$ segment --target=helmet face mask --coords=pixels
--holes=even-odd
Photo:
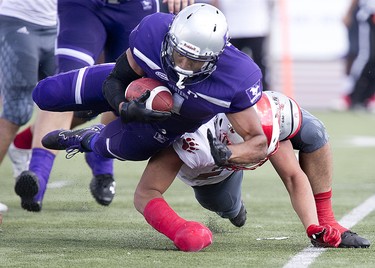
[[[213,6],[205,4],[194,4],[183,9],[174,19],[164,40],[161,55],[163,68],[169,80],[176,82],[177,86],[182,88],[186,85],[194,84],[202,81],[208,77],[216,68],[216,64],[219,57],[228,41],[227,23],[223,14]],[[175,64],[174,53],[178,53],[182,56],[194,61],[204,62],[200,70],[185,70]]]

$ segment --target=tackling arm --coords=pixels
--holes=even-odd
[[[258,163],[267,157],[267,139],[263,132],[261,124],[256,112],[254,108],[250,107],[243,111],[236,113],[230,114],[226,114],[230,122],[237,133],[244,139],[243,143],[228,145],[228,147],[232,153],[228,160],[228,162],[236,164],[245,164]]]
[[[269,159],[275,169],[283,182],[290,196],[291,202],[293,207],[300,219],[306,229],[311,224],[319,224],[316,211],[315,202],[310,184],[306,175],[301,169],[294,153],[294,151],[290,141],[288,140],[280,142],[278,151]]]
[[[134,197],[134,204],[136,209],[143,215],[144,209],[148,202],[155,198],[161,198],[164,193],[170,186],[173,182],[177,174],[183,163],[175,152],[172,147],[170,147],[162,151],[151,158],[148,163],[137,186]]]
[[[182,165],[182,162],[171,146],[151,158],[147,165],[135,192],[134,199],[134,204],[137,210],[144,215],[145,219],[152,227],[172,240],[177,248],[183,251],[199,251],[208,246],[212,243],[212,233],[207,227],[200,223],[192,221],[188,221],[180,217],[167,203],[163,198],[162,195],[169,187],[172,183]]]
[[[340,244],[341,240],[340,232],[330,226],[319,226],[319,222],[317,217],[317,213],[313,193],[307,177],[300,167],[297,159],[296,159],[292,145],[290,140],[280,142],[279,150],[273,155],[269,159],[282,180],[290,196],[291,202],[293,207],[303,224],[310,239],[316,240],[328,247],[336,247]]]

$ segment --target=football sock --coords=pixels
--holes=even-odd
[[[148,202],[144,210],[144,216],[147,222],[158,231],[166,236],[173,241],[177,248],[183,251],[198,251],[206,247],[212,243],[212,233],[207,227],[197,222],[188,221],[178,216],[175,212],[167,203],[163,198],[155,198]]]
[[[13,142],[16,148],[21,149],[31,149],[32,147],[32,138],[33,136],[31,130],[31,126],[30,126],[17,134]]]
[[[55,155],[49,151],[45,149],[39,148],[33,148],[32,151],[32,155],[29,167],[29,170],[35,173],[38,178],[39,184],[39,189],[38,193],[34,198],[35,201],[42,201],[46,188],[55,157]]]
[[[88,152],[86,153],[85,154],[85,158],[87,163],[91,169],[94,177],[95,176],[99,175],[108,174],[113,175],[113,164],[114,160],[109,158],[105,158],[93,152]]]
[[[314,195],[317,211],[318,216],[319,224],[322,225],[328,224],[337,229],[342,233],[348,230],[348,229],[340,225],[335,218],[332,208],[332,204],[331,200],[332,194],[332,190],[330,190],[330,191],[317,194]]]

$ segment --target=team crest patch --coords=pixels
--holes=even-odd
[[[165,136],[162,134],[158,132],[156,132],[154,136],[154,139],[161,143],[164,143],[168,141],[169,139]]]
[[[260,97],[262,93],[260,83],[261,83],[259,79],[257,83],[256,83],[250,88],[246,90],[246,94],[247,94],[252,104],[256,103],[256,102]]]
[[[184,138],[182,141],[182,149],[190,153],[195,153],[195,151],[199,150],[199,144],[195,142],[195,140],[196,139],[188,137],[190,138]]]
[[[167,75],[165,73],[158,71],[154,73],[156,74],[154,75],[156,75],[160,78],[166,81],[169,81]]]
[[[142,7],[143,5],[143,10],[151,10],[152,8],[152,1],[150,0],[143,0],[142,2],[141,0]]]

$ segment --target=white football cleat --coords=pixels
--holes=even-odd
[[[12,163],[13,169],[13,174],[14,178],[18,177],[22,172],[23,171],[28,170],[31,157],[32,153],[32,149],[21,149],[16,147],[12,141],[8,149],[8,155]]]
[[[7,212],[8,210],[8,208],[5,204],[1,203],[0,204],[0,213]]]

